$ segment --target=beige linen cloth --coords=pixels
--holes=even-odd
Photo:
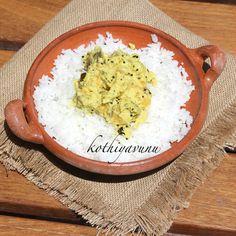
[[[236,60],[232,55],[227,55],[228,62],[224,71],[212,88],[210,95],[210,100],[208,116],[204,127],[200,135],[178,159],[160,170],[136,176],[126,177],[109,177],[87,173],[64,164],[40,146],[28,144],[19,140],[12,135],[4,122],[3,108],[10,100],[22,97],[23,85],[27,72],[36,56],[48,43],[63,33],[75,27],[91,22],[106,20],[130,20],[150,25],[160,29],[173,36],[189,47],[196,47],[207,44],[208,42],[184,28],[146,0],[86,0],[74,0],[69,3],[58,15],[41,29],[0,71],[0,98],[1,104],[0,116],[2,120],[0,134],[0,161],[7,167],[17,171],[60,201],[69,208],[81,215],[93,225],[97,225],[99,230],[123,235],[129,232],[143,232],[149,235],[161,235],[168,230],[177,212],[188,205],[191,196],[196,188],[211,172],[220,162],[224,155],[222,147],[226,142],[235,144],[236,86]]]

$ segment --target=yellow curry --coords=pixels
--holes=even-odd
[[[121,50],[116,51],[110,55],[104,53],[100,47],[97,47],[83,57],[84,68],[85,72],[81,74],[80,79],[75,81],[74,84],[76,93],[73,99],[73,105],[89,113],[95,113],[101,116],[116,129],[119,134],[123,135],[128,139],[131,135],[132,128],[134,128],[145,121],[147,117],[147,110],[151,102],[152,95],[147,87],[148,83],[156,86],[156,78],[155,74],[147,69],[141,62],[137,54],[133,54],[129,55]]]

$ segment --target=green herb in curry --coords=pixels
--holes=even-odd
[[[116,51],[110,55],[104,53],[100,47],[96,47],[95,49],[88,53],[83,58],[84,68],[86,72],[82,73],[80,80],[76,80],[74,83],[76,93],[73,99],[73,105],[89,113],[95,113],[101,116],[116,129],[119,134],[123,135],[128,139],[131,135],[132,128],[137,126],[145,121],[147,117],[147,110],[151,102],[152,95],[147,87],[148,83],[156,86],[156,77],[154,73],[149,71],[141,62],[137,54],[132,54],[130,55],[120,50]]]

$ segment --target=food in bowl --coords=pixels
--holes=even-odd
[[[141,160],[161,153],[171,148],[171,144],[182,140],[190,129],[193,119],[185,107],[186,102],[190,99],[190,95],[194,88],[182,64],[173,59],[174,53],[162,47],[156,35],[150,35],[153,41],[144,48],[137,49],[131,41],[127,46],[119,39],[114,39],[111,34],[107,32],[106,36],[100,35],[94,42],[72,49],[63,50],[56,60],[50,75],[44,75],[39,81],[39,85],[35,87],[34,96],[35,107],[38,113],[38,119],[48,134],[58,143],[69,150],[79,155],[92,159],[107,162],[127,162]]]
[[[147,117],[147,111],[151,101],[151,93],[147,87],[148,83],[156,84],[156,77],[154,73],[149,71],[141,62],[137,54],[130,54],[126,53],[121,50],[114,51],[112,54],[105,54],[100,47],[96,47],[92,51],[86,54],[83,59],[84,71],[81,75],[79,80],[75,80],[75,85],[76,93],[73,99],[74,105],[88,113],[94,113],[101,116],[116,129],[118,134],[123,135],[128,139],[131,135],[132,129],[145,121]]]

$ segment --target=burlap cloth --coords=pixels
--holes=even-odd
[[[212,88],[210,95],[209,113],[203,130],[200,135],[188,149],[176,160],[162,169],[146,174],[130,177],[107,177],[87,173],[60,162],[43,148],[23,142],[11,135],[4,122],[1,123],[0,146],[0,160],[6,167],[16,170],[38,186],[46,191],[72,210],[81,215],[92,224],[105,231],[120,234],[131,232],[144,232],[148,234],[160,235],[167,231],[178,211],[187,206],[191,196],[196,187],[201,183],[220,162],[223,157],[222,147],[226,142],[235,143],[235,117],[236,93],[235,89],[236,83],[236,60],[232,55],[227,55],[227,64],[223,73]],[[122,0],[74,0],[68,5],[52,20],[39,31],[0,71],[0,96],[1,106],[0,115],[2,120],[4,119],[3,110],[8,101],[17,98],[21,98],[23,86],[27,71],[37,55],[48,43],[61,34],[73,28],[86,23],[103,20],[129,20],[151,25],[172,35],[189,47],[196,47],[207,44],[208,42],[184,28],[147,1],[134,0],[130,1]]]

